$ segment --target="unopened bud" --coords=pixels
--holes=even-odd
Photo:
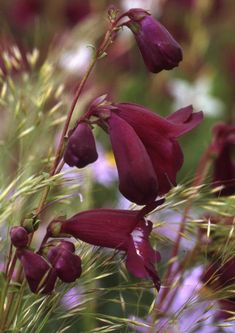
[[[11,241],[14,246],[18,248],[26,247],[28,243],[28,234],[25,228],[24,228],[20,226],[16,226],[11,228],[10,233]]]

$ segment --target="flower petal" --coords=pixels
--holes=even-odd
[[[160,254],[156,251],[153,250],[149,242],[148,237],[152,229],[152,222],[148,221],[142,220],[136,227],[131,234],[131,238],[128,249],[127,253],[126,266],[128,270],[135,276],[139,278],[151,278],[153,281],[155,286],[159,291],[160,285],[160,280],[154,266],[154,263],[160,260]]]
[[[59,278],[64,282],[70,283],[75,281],[76,279],[80,277],[82,271],[81,266],[81,261],[80,257],[76,255],[64,248],[60,246],[56,246],[56,247],[51,248],[48,254],[48,258],[55,270]]]
[[[180,109],[166,118],[161,117],[157,114],[139,105],[130,103],[118,103],[116,105],[117,109],[116,113],[130,124],[135,130],[140,137],[140,132],[148,130],[150,137],[155,131],[166,138],[175,138],[180,136],[186,133],[191,130],[197,126],[202,122],[203,118],[203,113],[201,112],[193,113],[193,109],[191,105]]]
[[[131,126],[125,121],[114,113],[111,116],[108,120],[110,137],[115,158],[119,175],[119,188],[121,193],[129,200],[138,204],[143,205],[152,201],[158,196],[158,188],[157,179],[150,159],[143,144]]]
[[[185,107],[178,110],[167,117],[166,118],[167,120],[176,125],[173,132],[175,137],[178,137],[190,131],[201,123],[203,119],[203,113],[202,111],[193,113],[193,108],[190,104],[190,106]]]

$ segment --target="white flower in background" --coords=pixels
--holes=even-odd
[[[63,54],[60,60],[60,66],[66,70],[70,72],[76,72],[81,73],[81,74],[85,72],[90,61],[92,57],[92,49],[86,44],[82,44],[78,46],[77,47],[77,48],[66,52],[64,53]]]
[[[161,3],[163,3],[163,0],[122,0],[121,3],[123,10],[126,11],[132,8],[142,8],[151,11],[152,15],[153,14],[159,15],[161,8]]]
[[[169,84],[170,92],[173,96],[175,100],[173,104],[173,110],[178,109],[186,106],[192,104],[196,110],[202,110],[206,116],[213,117],[219,116],[223,112],[224,106],[221,100],[211,95],[212,87],[212,82],[210,78],[202,77],[191,84],[185,80],[177,79],[172,80]]]

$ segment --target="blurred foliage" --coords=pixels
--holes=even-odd
[[[92,46],[96,45],[104,32],[107,23],[106,12],[108,5],[113,4],[120,8],[125,1],[33,0],[2,0],[0,6],[1,29],[0,34],[0,160],[1,164],[0,185],[0,219],[3,236],[10,226],[19,224],[24,216],[36,211],[44,188],[50,186],[51,190],[46,209],[42,217],[42,233],[46,222],[55,216],[64,215],[70,216],[78,211],[92,207],[115,206],[119,198],[114,181],[111,185],[97,183],[90,167],[82,171],[64,169],[60,175],[49,177],[49,171],[61,127],[72,101],[74,92],[91,57]],[[150,10],[169,30],[183,47],[184,60],[177,69],[155,75],[147,73],[132,36],[126,31],[120,33],[106,58],[100,60],[84,91],[74,113],[73,124],[94,97],[107,92],[114,101],[125,101],[142,104],[163,116],[175,110],[176,99],[170,84],[177,79],[186,83],[194,89],[198,79],[206,77],[209,85],[204,108],[205,122],[181,140],[185,158],[185,163],[178,177],[179,186],[170,193],[166,204],[176,211],[182,211],[190,195],[188,186],[192,179],[200,157],[211,139],[211,129],[217,121],[231,122],[235,116],[234,86],[235,68],[235,45],[234,40],[235,4],[234,0],[153,0],[148,2]],[[82,302],[72,310],[66,311],[60,303],[63,294],[72,287],[59,286],[55,294],[46,298],[29,294],[25,298],[19,317],[14,323],[13,332],[48,332],[65,332],[65,326],[68,332],[133,332],[128,316],[145,317],[151,312],[154,296],[149,283],[139,282],[126,276],[121,257],[109,251],[103,255],[98,249],[82,244],[77,244],[78,251],[84,261],[84,272],[78,283],[82,288]],[[208,182],[194,201],[199,216],[204,210],[211,214],[234,215],[234,197],[215,202],[208,185],[211,179],[207,178]],[[208,220],[203,217],[195,218],[192,213],[188,220],[184,238],[197,237],[198,225],[202,225],[208,234]],[[211,223],[210,228],[214,236],[221,241],[222,252],[226,250],[223,243],[224,238],[231,242],[231,226]],[[203,262],[206,256],[216,256],[219,248],[216,242],[216,249],[203,247],[197,254],[195,262]],[[151,240],[166,253],[171,247],[171,240],[158,235]],[[206,108],[214,97],[222,104],[221,112],[209,113]],[[1,239],[1,261],[6,257],[8,249],[8,239]],[[109,150],[102,134],[98,133],[99,142]],[[160,265],[160,274],[163,275],[167,262]],[[156,218],[155,227],[166,223]],[[183,96],[181,96],[181,107],[185,106]],[[14,288],[24,289],[25,285]],[[34,246],[38,243],[36,238]]]

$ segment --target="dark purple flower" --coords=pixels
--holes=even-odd
[[[17,249],[16,254],[22,265],[24,270],[25,276],[29,285],[31,291],[35,293],[41,292],[47,294],[53,291],[57,276],[56,271],[52,268],[50,266],[44,258],[40,255],[29,250],[25,249]]]
[[[106,96],[101,96],[92,103],[87,113],[83,116],[81,121],[86,121],[86,127],[92,116],[97,118],[96,123],[109,134],[119,175],[119,187],[120,191],[127,199],[140,205],[144,205],[149,204],[155,200],[157,196],[166,194],[172,187],[176,185],[176,176],[183,163],[183,154],[176,138],[188,132],[202,122],[203,116],[202,112],[194,113],[192,106],[188,106],[177,111],[164,119],[158,115],[139,105],[128,103],[119,103],[115,104],[104,100]],[[70,165],[76,165],[68,162],[68,159],[73,160],[75,152],[79,152],[79,157],[81,161],[86,160],[86,152],[92,145],[87,146],[83,140],[75,140],[75,132],[72,133],[65,155],[65,161]],[[89,130],[89,136],[93,134],[88,126]],[[81,164],[85,166],[86,162]],[[92,135],[92,142],[94,139]]]
[[[217,194],[222,195],[233,195],[235,192],[235,162],[234,158],[235,150],[235,124],[227,125],[222,123],[215,126],[213,130],[214,136],[214,140],[212,144],[212,152],[216,155],[214,163],[213,180],[213,186],[215,187],[223,185],[223,189]]]
[[[139,278],[151,278],[158,290],[160,287],[160,281],[154,266],[154,263],[160,260],[160,254],[151,247],[148,237],[152,229],[152,222],[144,219],[142,211],[121,210],[107,209],[96,209],[79,213],[67,220],[63,221],[53,221],[49,226],[48,231],[50,235],[56,237],[66,235],[72,236],[93,245],[111,248],[118,250],[125,251],[127,255],[126,264],[128,270],[134,275]],[[162,200],[155,204],[157,205],[162,204]]]
[[[38,0],[13,0],[9,8],[10,13],[10,19],[12,24],[19,30],[23,30],[27,28],[33,24],[38,16],[41,14],[42,10],[42,1]]]
[[[14,226],[16,227],[12,227],[10,231],[11,243],[16,247],[26,247],[28,243],[28,234],[25,228],[24,228],[20,226]]]
[[[158,195],[166,194],[172,187],[176,185],[176,175],[183,163],[183,154],[179,145],[176,139],[194,128],[203,120],[203,112],[193,113],[192,106],[185,107],[175,112],[165,119],[143,107],[135,104],[127,103],[111,104],[98,106],[93,110],[93,114],[99,118],[102,126],[106,124],[108,133],[109,133],[119,175],[119,188],[122,194],[129,200],[141,205],[148,204],[156,199]]]
[[[202,122],[203,116],[202,112],[194,113],[191,105],[177,111],[165,119],[141,106],[128,103],[121,103],[116,105],[117,107],[117,115],[128,123],[133,128],[140,140],[141,140],[150,159],[158,182],[158,195],[162,195],[168,192],[171,188],[171,187],[176,185],[176,175],[183,163],[183,154],[176,138],[188,132]],[[149,172],[148,171],[147,167],[145,167],[145,173]],[[131,140],[130,142],[125,144],[131,145]],[[144,205],[147,202],[141,201]],[[135,177],[139,177],[136,173]]]
[[[75,166],[79,168],[82,168],[96,161],[98,157],[94,137],[90,125],[84,122],[80,122],[77,126],[72,132],[69,137],[66,149],[64,155],[64,161],[70,166]]]
[[[158,181],[152,164],[144,145],[132,127],[124,120],[115,113],[113,112],[107,121],[109,125],[109,133],[114,155],[116,162],[119,175],[119,188],[121,193],[130,200],[138,204],[148,203],[154,200],[158,194]]]
[[[53,268],[55,269],[58,276],[63,282],[67,282],[68,283],[73,282],[78,278],[80,277],[82,271],[81,266],[81,258],[73,253],[75,249],[73,243],[65,241],[61,241],[61,243],[57,246],[51,248],[48,253],[48,259],[52,265]]]
[[[68,24],[68,25],[72,27],[78,23],[85,17],[89,14],[90,8],[89,2],[76,0],[68,0],[70,1],[65,1],[65,5],[64,12],[65,18]]]
[[[164,69],[169,70],[177,66],[183,57],[181,47],[163,25],[152,17],[148,12],[144,10],[139,8],[131,9],[125,14],[131,19],[126,24],[133,32],[144,61],[147,67],[151,72],[156,73],[160,72]]]

